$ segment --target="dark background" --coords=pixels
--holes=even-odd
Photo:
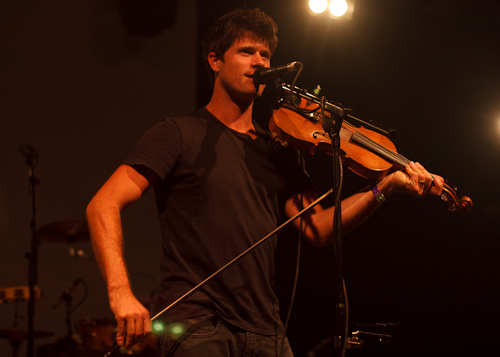
[[[65,220],[83,219],[87,202],[128,153],[140,135],[164,115],[188,112],[208,101],[210,91],[199,56],[200,37],[212,19],[236,7],[259,7],[274,17],[279,26],[280,43],[271,63],[276,65],[298,60],[305,64],[297,85],[311,90],[319,83],[326,98],[352,108],[359,117],[379,122],[399,132],[394,141],[400,153],[444,177],[475,202],[473,210],[465,215],[446,211],[446,205],[436,198],[423,199],[394,195],[362,226],[344,237],[344,272],[349,299],[350,331],[370,329],[356,324],[399,323],[397,327],[376,330],[394,335],[389,344],[367,339],[365,347],[347,354],[365,356],[497,356],[500,311],[498,304],[500,197],[498,164],[500,153],[500,48],[500,4],[496,1],[478,0],[436,1],[358,0],[352,21],[342,22],[308,14],[306,0],[282,1],[150,1],[145,9],[126,1],[39,2],[6,0],[0,3],[0,46],[2,53],[0,108],[2,123],[0,147],[0,287],[28,285],[26,252],[30,250],[31,207],[28,192],[28,168],[19,150],[20,145],[34,145],[40,156],[35,173],[41,182],[36,188],[37,227]],[[42,241],[39,250],[39,282],[43,297],[36,304],[35,329],[54,333],[53,337],[35,340],[37,346],[52,343],[66,335],[64,304],[53,310],[62,292],[78,278],[85,280],[90,291],[87,299],[71,316],[73,325],[86,318],[110,318],[105,288],[94,260],[70,257],[69,245]],[[298,289],[288,333],[297,356],[303,356],[333,332],[333,253],[330,248],[318,249],[303,245]],[[150,193],[124,213],[125,246],[134,291],[147,304],[155,289],[159,258],[159,236],[153,197]],[[292,231],[280,237],[277,290],[285,313],[290,299],[297,239]],[[307,158],[308,168],[320,192],[328,190],[331,180],[331,160],[322,154]],[[346,169],[343,193],[348,195],[369,184]],[[0,328],[8,328],[14,321],[16,304],[4,304],[0,306]],[[257,112],[266,112],[272,97],[270,89],[257,105]],[[27,328],[26,303],[17,304],[20,325]],[[8,341],[0,339],[0,356],[12,354]],[[75,304],[83,297],[83,285],[73,291]],[[90,243],[84,242],[73,245],[91,255]]]

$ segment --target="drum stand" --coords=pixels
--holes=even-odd
[[[12,326],[7,329],[4,328],[0,329],[0,338],[7,339],[12,347],[12,357],[18,357],[19,352],[19,348],[23,340],[27,339],[29,334],[28,331],[22,329],[19,323],[19,320],[24,317],[18,313],[18,305],[21,301],[25,301],[22,297],[16,298],[12,298],[10,297],[15,296],[15,292],[20,293],[24,293],[26,290],[26,295],[28,290],[23,287],[15,287],[2,289],[0,291],[8,297],[7,299],[0,299],[0,303],[9,302],[15,302],[15,307],[14,320]],[[51,337],[53,333],[42,331],[33,331],[32,333],[33,339],[38,338]]]

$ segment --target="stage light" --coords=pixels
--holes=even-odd
[[[332,0],[329,5],[329,10],[332,15],[336,17],[340,17],[346,14],[348,7],[347,2],[344,0]]]
[[[328,13],[331,18],[335,19],[339,19],[350,20],[352,17],[354,9],[354,4],[355,0],[309,0],[309,9],[316,15],[321,14],[329,9]]]
[[[317,14],[323,13],[328,7],[328,0],[309,0],[309,7],[311,10],[312,11]]]

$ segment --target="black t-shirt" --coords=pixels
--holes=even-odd
[[[226,127],[203,107],[191,115],[165,119],[145,133],[131,154],[124,163],[133,166],[144,166],[155,172],[161,179],[154,186],[161,226],[163,255],[161,267],[161,283],[159,291],[160,309],[170,304],[277,227],[285,199],[300,190],[311,188],[310,180],[298,164],[296,152],[276,144],[269,135],[255,124],[258,135],[255,139]],[[216,313],[233,325],[252,332],[269,335],[279,333],[282,329],[277,300],[273,290],[274,278],[274,251],[277,244],[274,236],[190,297],[167,312],[165,317],[170,321],[211,313]]]

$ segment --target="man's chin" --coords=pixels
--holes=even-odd
[[[256,91],[250,91],[243,93],[242,92],[231,94],[232,99],[235,103],[239,103],[239,105],[250,105],[256,98],[260,97],[260,93]]]

